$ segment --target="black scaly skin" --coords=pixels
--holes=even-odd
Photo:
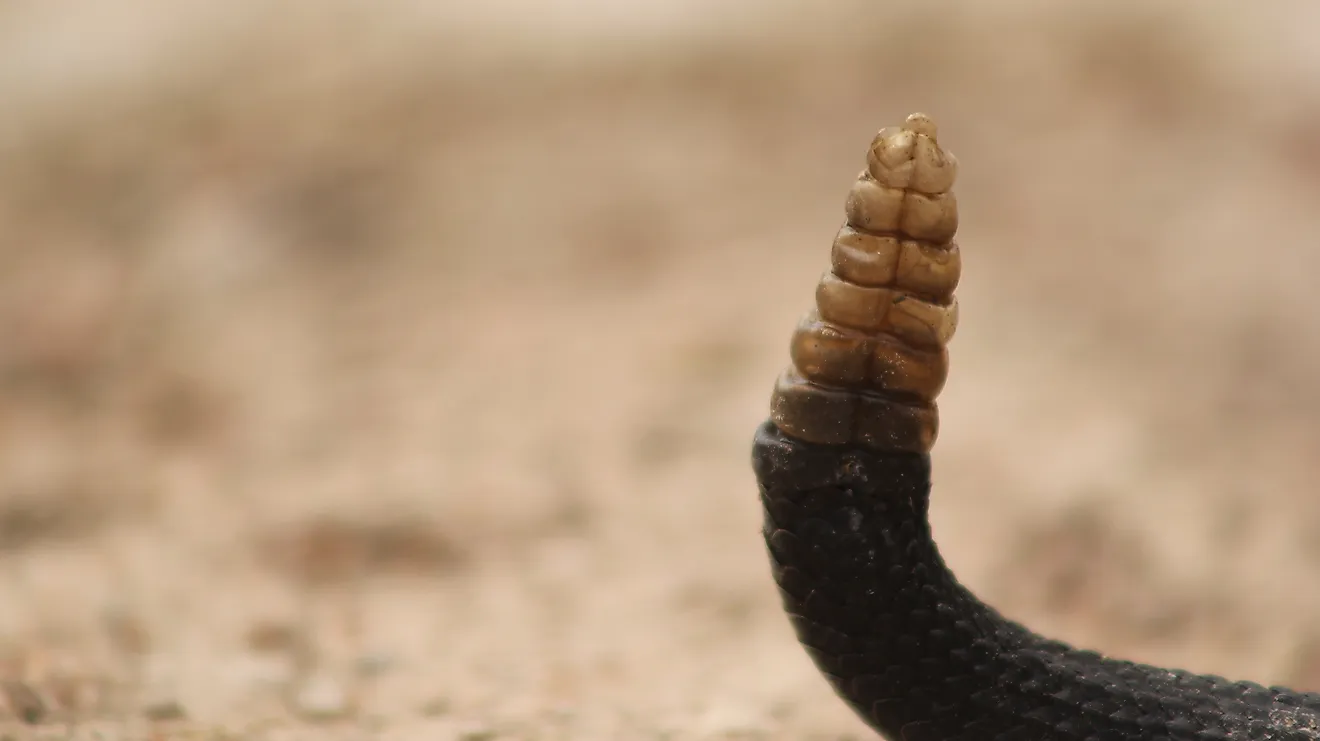
[[[1114,660],[1041,637],[1005,618],[961,586],[940,557],[929,527],[930,456],[805,443],[788,437],[767,421],[756,432],[752,457],[764,508],[764,535],[784,606],[802,644],[839,694],[872,727],[892,741],[1082,741],[1225,741],[1231,739],[1320,740],[1320,695]]]

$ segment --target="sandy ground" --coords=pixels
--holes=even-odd
[[[796,319],[807,307],[871,135],[917,109],[933,115],[961,164],[962,319],[942,411],[933,520],[948,561],[986,599],[1043,631],[1132,658],[1320,690],[1320,384],[1320,250],[1320,59],[1308,48],[1317,13],[1307,3],[1162,5],[1158,3],[919,5],[703,2],[636,4],[503,0],[480,11],[450,3],[124,1],[94,9],[38,0],[0,4],[0,734],[6,738],[779,739],[868,739],[794,643],[767,573],[747,452]]]

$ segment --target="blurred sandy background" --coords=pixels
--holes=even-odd
[[[1313,293],[1320,264],[1320,69],[1313,4],[1020,3],[621,2],[480,3],[138,0],[102,4],[0,1],[0,722],[7,737],[530,739],[861,739],[871,735],[836,701],[793,639],[767,574],[748,450],[796,319],[807,307],[871,135],[916,110],[932,114],[962,165],[963,316],[942,409],[933,520],[948,561],[984,597],[1043,631],[1132,658],[1320,690],[1320,299]]]

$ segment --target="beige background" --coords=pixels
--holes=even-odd
[[[1320,297],[1320,70],[1313,3],[1084,4],[776,2],[607,3],[602,0],[473,3],[124,0],[107,4],[0,1],[0,722],[10,737],[528,739],[859,739],[871,736],[834,698],[791,637],[767,573],[747,452],[797,316],[806,309],[871,135],[917,109],[933,115],[961,165],[962,320],[942,409],[933,521],[948,561],[985,598],[1043,631],[1132,658],[1320,690]]]

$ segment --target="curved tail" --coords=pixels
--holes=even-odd
[[[901,127],[881,130],[868,151],[868,166],[849,192],[846,223],[832,245],[832,268],[817,285],[816,308],[801,321],[791,343],[792,365],[777,379],[769,419],[757,430],[752,453],[764,511],[764,536],[783,604],[801,643],[836,690],[871,726],[893,741],[1091,740],[1122,741],[1263,739],[1320,741],[1320,696],[1120,661],[1044,638],[1002,616],[961,585],[945,564],[931,536],[928,515],[931,449],[939,429],[935,399],[944,385],[958,310],[953,294],[962,266],[954,237],[958,220],[953,188],[957,159],[940,148],[932,121],[916,113]]]

